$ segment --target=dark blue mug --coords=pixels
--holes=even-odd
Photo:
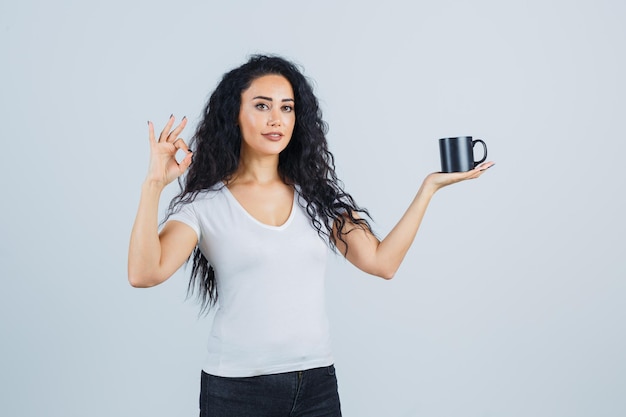
[[[439,139],[439,144],[441,163],[441,172],[447,173],[454,172],[463,172],[470,171],[478,165],[486,160],[487,156],[487,147],[484,141],[479,139],[473,140],[472,136],[466,136],[462,137],[451,137]],[[477,161],[474,158],[474,147],[478,143],[482,144],[484,152],[483,157]]]

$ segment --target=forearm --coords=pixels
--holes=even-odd
[[[415,238],[427,209],[430,202],[436,190],[435,188],[424,183],[420,188],[407,210],[400,220],[385,238],[376,245],[373,256],[372,269],[370,272],[386,279],[391,279],[395,274],[412,244]]]
[[[425,179],[411,204],[401,219],[388,235],[381,242],[367,229],[353,225],[347,232],[335,231],[341,238],[335,239],[337,246],[350,262],[365,272],[388,279],[392,278],[395,274],[414,240],[430,202],[436,191],[442,188],[465,180],[479,178],[485,170],[493,166],[494,162],[487,162],[467,172],[444,173],[431,173]]]
[[[158,269],[160,263],[161,253],[161,247],[158,230],[158,205],[163,186],[155,182],[147,181],[142,185],[142,188],[139,206],[131,234],[128,258],[128,278],[131,285],[138,287],[154,286],[157,282],[153,282],[155,273]]]

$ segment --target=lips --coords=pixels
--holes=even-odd
[[[283,135],[282,133],[278,132],[270,132],[266,133],[262,133],[262,136],[269,140],[274,141],[279,141],[282,139]]]

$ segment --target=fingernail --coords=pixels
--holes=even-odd
[[[182,119],[183,120],[187,119],[185,115]]]
[[[173,112],[170,116],[170,119],[174,117]]]
[[[147,122],[148,126],[150,123],[149,119]]]

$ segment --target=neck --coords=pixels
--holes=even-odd
[[[242,152],[238,168],[231,182],[249,182],[261,185],[267,184],[278,181],[281,181],[278,171],[278,155],[273,155],[260,157],[256,157],[245,155]]]

